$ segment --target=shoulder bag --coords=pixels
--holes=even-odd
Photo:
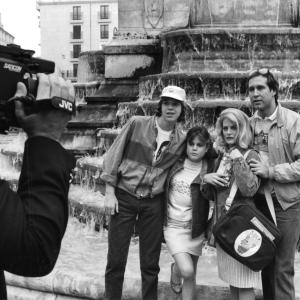
[[[255,207],[246,203],[237,204],[230,206],[238,189],[236,181],[233,182],[229,196],[226,201],[226,207],[229,207],[228,212],[218,220],[213,229],[213,233],[216,241],[225,252],[241,263],[247,266],[254,271],[260,271],[272,261],[276,253],[277,246],[281,238],[281,234],[276,225],[276,218],[273,203],[270,192],[265,189],[265,194],[268,206],[272,216],[274,223],[269,220],[266,216]],[[244,156],[245,160],[249,152],[247,151]]]

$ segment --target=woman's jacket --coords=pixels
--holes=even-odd
[[[232,172],[230,180],[229,186],[224,188],[213,188],[215,193],[211,192],[214,196],[215,203],[214,210],[214,217],[219,218],[224,212],[225,201],[229,195],[232,185],[235,179],[238,189],[231,205],[235,205],[241,202],[246,202],[254,206],[253,197],[258,190],[260,185],[260,180],[251,170],[249,163],[250,160],[253,159],[260,161],[259,155],[256,151],[251,149],[248,153],[246,159],[243,157],[236,158],[232,160]],[[221,152],[215,163],[215,168],[214,172],[216,172],[220,164],[223,155]],[[243,156],[247,150],[240,149]]]
[[[203,183],[203,176],[208,173],[211,173],[214,169],[214,159],[203,159],[202,167],[200,173],[196,177],[191,184],[192,212],[192,239],[202,234],[206,229],[208,221],[209,207],[209,199],[210,201],[209,193],[209,189],[207,185]],[[167,226],[168,207],[169,200],[169,193],[171,181],[174,175],[183,169],[184,158],[180,158],[171,169],[167,178],[165,192],[166,192],[164,209],[165,211],[164,216],[165,214],[164,222]]]

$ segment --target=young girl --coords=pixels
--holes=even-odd
[[[175,261],[171,266],[171,287],[175,293],[181,293],[181,278],[183,279],[182,290],[182,300],[194,299],[196,281],[195,280],[197,263],[201,250],[208,218],[209,204],[205,189],[202,188],[203,178],[204,174],[213,171],[213,157],[215,158],[216,154],[212,148],[212,144],[210,136],[207,130],[203,127],[194,127],[188,131],[186,141],[186,151],[184,156],[174,165],[169,174],[166,187],[166,195],[164,237],[168,248]],[[178,270],[181,277],[178,276]]]
[[[225,110],[221,113],[216,125],[217,135],[216,144],[218,148],[223,148],[223,152],[220,156],[216,163],[216,173],[206,174],[204,177],[204,182],[216,187],[216,194],[214,216],[217,220],[223,214],[232,206],[242,201],[246,201],[253,205],[253,195],[257,192],[260,182],[257,176],[252,172],[248,163],[252,159],[259,160],[258,152],[252,150],[248,151],[245,159],[244,156],[246,152],[252,144],[252,133],[247,115],[237,109],[230,108]],[[217,243],[217,251],[218,269],[220,278],[229,284],[232,297],[231,300],[254,300],[255,296],[253,288],[258,285],[260,278],[259,272],[255,272],[239,262],[224,252]],[[232,200],[229,196],[234,179],[236,182],[238,190]]]

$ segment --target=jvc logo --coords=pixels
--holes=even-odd
[[[20,73],[22,69],[22,67],[21,66],[7,63],[5,63],[3,67],[5,69],[9,69],[7,70],[15,72]]]
[[[64,100],[61,100],[61,104],[60,102],[59,107],[60,107],[67,110],[71,112],[73,111],[73,107],[72,103]]]

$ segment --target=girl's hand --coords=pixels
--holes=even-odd
[[[210,174],[205,174],[203,178],[203,182],[206,183],[213,185],[213,186],[226,187],[228,186],[229,182],[223,174],[213,173],[208,173]]]

